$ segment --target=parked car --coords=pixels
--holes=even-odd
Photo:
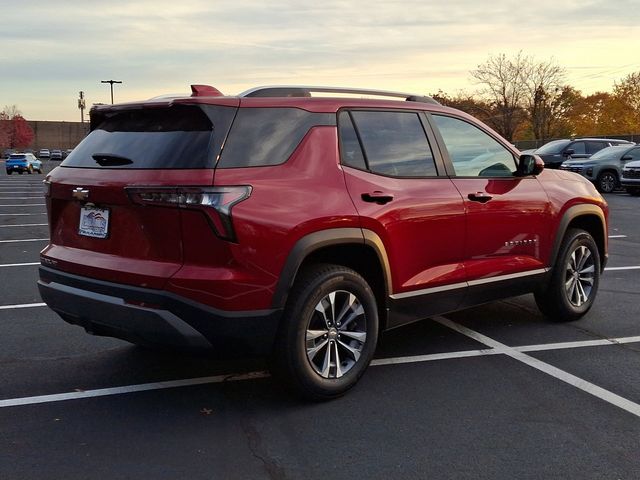
[[[53,150],[51,150],[50,156],[50,160],[61,160],[63,159],[63,155],[61,150],[57,149]]]
[[[596,188],[603,193],[609,193],[620,186],[620,179],[624,165],[628,162],[634,160],[640,160],[640,146],[633,144],[632,146],[626,145],[621,145],[608,147],[597,152],[587,159],[575,160],[568,160],[562,163],[561,169],[570,171],[581,174],[595,184]]]
[[[10,175],[14,172],[21,174],[25,172],[30,174],[34,172],[42,173],[42,162],[36,158],[32,153],[16,153],[10,155],[5,164],[7,174]]]
[[[15,150],[13,149],[5,149],[3,152],[2,158],[8,159],[11,154],[15,153]]]
[[[634,143],[625,140],[601,138],[579,138],[575,139],[564,139],[552,141],[533,151],[535,154],[540,156],[545,161],[545,168],[559,168],[563,162],[570,158],[572,159],[587,158],[593,154],[607,147],[617,145],[634,145]]]
[[[38,158],[50,158],[50,153],[49,149],[40,149],[38,154]]]
[[[637,155],[637,151],[634,155],[634,161],[629,161],[623,166],[620,182],[621,186],[625,188],[630,195],[636,196],[640,196],[640,160],[636,159]]]
[[[66,149],[68,150],[63,150],[62,153],[63,159],[67,157],[72,151],[72,149]]]
[[[39,289],[43,300],[65,320],[94,334],[112,336],[143,345],[162,345],[270,355],[273,375],[304,396],[318,400],[339,396],[355,385],[373,357],[380,332],[432,316],[531,291],[541,311],[553,321],[577,320],[592,307],[607,258],[607,205],[590,181],[566,171],[547,172],[540,157],[524,155],[479,120],[425,97],[390,92],[324,87],[260,87],[235,96],[223,96],[214,87],[193,85],[191,96],[91,108],[91,132],[45,180],[51,239],[41,253]],[[335,97],[314,97],[315,92],[342,94]]]

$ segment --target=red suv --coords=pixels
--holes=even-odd
[[[607,257],[607,205],[589,181],[569,172],[545,170],[537,156],[521,154],[487,126],[460,111],[442,106],[430,98],[389,92],[313,87],[262,87],[231,98],[208,86],[192,86],[192,96],[92,108],[90,134],[45,180],[51,243],[42,251],[39,287],[43,300],[67,322],[83,326],[90,333],[121,338],[137,344],[194,347],[271,356],[274,373],[305,396],[323,400],[342,394],[355,384],[371,361],[380,332],[420,319],[531,291],[542,311],[556,321],[582,317],[592,306]]]

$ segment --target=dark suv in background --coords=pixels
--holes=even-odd
[[[273,374],[306,397],[323,400],[343,394],[356,383],[372,359],[380,332],[424,318],[531,291],[544,314],[556,321],[576,320],[592,307],[607,256],[607,205],[589,181],[566,171],[547,172],[538,156],[522,155],[490,128],[463,112],[442,106],[430,98],[390,92],[319,87],[260,87],[236,96],[224,96],[213,87],[195,85],[190,96],[95,107],[91,110],[91,132],[45,180],[51,242],[41,253],[39,288],[44,301],[67,322],[83,326],[90,333],[113,336],[144,345],[168,345],[270,355]]]
[[[562,163],[568,159],[573,159],[588,158],[593,154],[609,146],[622,145],[627,145],[631,146],[635,143],[624,140],[601,138],[579,138],[575,139],[564,139],[552,141],[535,150],[525,152],[536,154],[541,157],[545,163],[545,168],[559,168]]]

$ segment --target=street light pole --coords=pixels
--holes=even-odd
[[[110,80],[104,80],[100,82],[103,83],[108,83],[110,84],[111,98],[111,104],[115,103],[114,102],[113,97],[113,85],[114,83],[118,84],[122,84],[123,83],[122,81]]]

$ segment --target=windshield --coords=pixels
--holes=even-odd
[[[607,147],[597,152],[590,157],[590,160],[596,160],[607,157],[614,157],[616,153],[622,154],[623,151],[629,147],[623,146],[610,146],[612,147]]]
[[[172,169],[199,168],[213,168],[214,160],[221,147],[222,139],[235,112],[233,108],[208,106],[182,106],[178,105],[169,108],[153,109],[133,109],[107,115],[95,129],[66,157],[61,166],[66,167],[97,168]],[[218,120],[218,137],[214,138],[214,126],[212,120]]]
[[[560,153],[563,148],[570,143],[570,140],[555,140],[544,145],[536,150],[534,154],[556,154]]]

